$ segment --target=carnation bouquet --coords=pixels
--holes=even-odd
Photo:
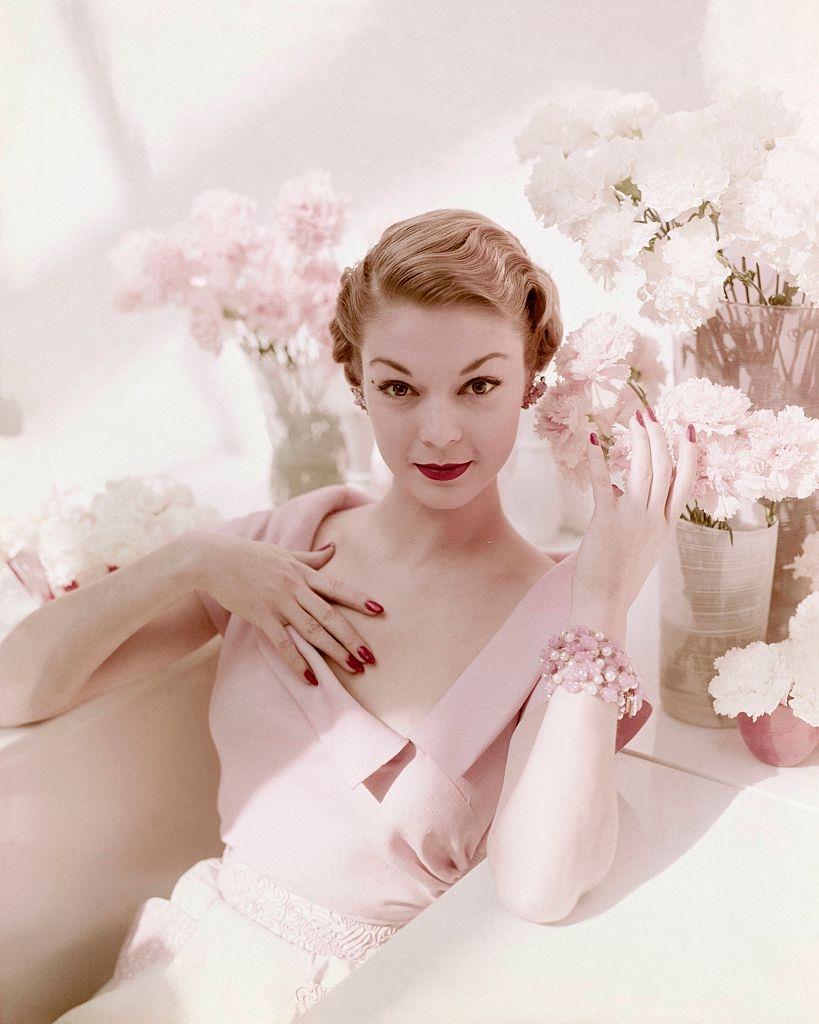
[[[341,274],[333,249],[341,239],[346,202],[337,195],[327,172],[315,171],[285,182],[278,195],[272,218],[262,223],[255,200],[223,189],[207,190],[193,200],[188,218],[164,230],[142,229],[128,233],[109,255],[115,276],[115,306],[124,312],[172,303],[188,310],[190,332],[198,345],[219,356],[225,343],[236,343],[249,359],[259,385],[274,453],[272,485],[274,504],[305,490],[340,481],[344,439],[339,427],[339,415],[350,403],[341,404],[341,391],[332,387],[340,375],[331,355],[332,345],[329,331]]]
[[[216,521],[219,513],[214,506],[196,506],[190,488],[177,482],[168,474],[161,474],[107,481],[103,490],[97,492],[81,487],[54,489],[35,514],[20,520],[0,517],[0,555],[26,590],[41,603],[96,580],[159,547],[173,538]]]
[[[816,669],[819,659],[819,591],[813,591],[799,605],[789,624],[789,638],[769,645],[757,640],[744,647],[733,647],[715,660],[714,666],[718,671],[709,686],[718,713],[734,717],[741,712],[756,721],[759,716],[772,713],[778,705],[789,706],[797,717],[814,727],[819,727],[819,674]]]
[[[768,632],[780,640],[805,590],[783,570],[819,519],[819,497],[798,431],[807,416],[809,443],[816,442],[812,424],[819,411],[819,144],[807,131],[802,114],[786,107],[780,90],[751,86],[719,92],[703,109],[665,114],[649,94],[595,89],[557,98],[539,106],[515,141],[519,160],[532,166],[525,192],[538,219],[578,242],[580,261],[607,292],[619,284],[635,288],[642,315],[672,329],[674,380],[705,378],[715,385],[710,394],[693,384],[687,398],[699,401],[749,401],[747,411],[761,412],[754,427],[771,426],[782,451],[762,453],[774,473],[758,469],[758,460],[747,444],[753,427],[711,430],[709,459],[718,490],[727,487],[736,493],[702,518],[694,508],[692,520],[707,525],[753,495],[765,496],[754,474],[768,478],[768,501],[777,501],[778,537]],[[765,447],[760,428],[751,447]]]
[[[819,590],[819,531],[808,535],[803,553],[787,567],[811,580],[812,591],[798,606],[788,625],[788,638],[772,643],[754,641],[744,646],[734,646],[713,662],[717,673],[711,680],[708,687],[717,713],[738,719],[740,732],[748,747],[760,761],[779,766],[796,765],[810,755],[819,742]]]
[[[591,89],[538,106],[515,141],[519,161],[532,164],[526,195],[538,220],[580,243],[580,261],[605,290],[611,291],[625,272],[638,271],[642,279],[637,292],[641,314],[659,323],[696,328],[714,314],[722,300],[737,297],[738,286],[748,302],[778,305],[819,302],[819,146],[798,133],[802,118],[785,107],[779,93],[754,86],[725,94],[701,110],[663,114],[650,94]],[[764,282],[759,262],[773,270]]]
[[[783,499],[810,497],[819,487],[819,420],[808,418],[799,406],[788,406],[776,413],[766,408],[751,410],[750,398],[740,389],[695,376],[672,386],[651,342],[611,312],[591,318],[564,338],[550,367],[552,382],[535,406],[533,430],[549,443],[559,473],[583,489],[590,484],[585,446],[590,429],[597,433],[614,483],[626,489],[631,460],[630,419],[635,411],[650,403],[666,435],[673,466],[688,423],[694,424],[697,441],[697,470],[687,506],[677,523],[674,538],[660,561],[660,693],[664,709],[681,720],[708,726],[728,724],[707,691],[715,658],[736,645],[738,638],[765,638],[769,619],[774,568],[779,536],[778,505]]]
[[[819,487],[819,420],[808,418],[799,407],[790,406],[776,414],[767,409],[751,411],[749,398],[740,389],[717,384],[705,378],[692,378],[671,386],[656,353],[656,346],[611,312],[593,317],[567,335],[553,358],[554,381],[535,406],[534,432],[549,443],[560,474],[583,488],[590,485],[584,447],[590,428],[598,434],[614,480],[625,488],[630,465],[631,445],[628,422],[635,410],[650,403],[667,435],[673,463],[688,422],[695,426],[698,446],[698,468],[690,503],[682,518],[700,525],[728,531],[733,542],[731,518],[748,516],[754,503],[763,504],[768,525],[775,521],[777,502],[787,497],[807,498]]]

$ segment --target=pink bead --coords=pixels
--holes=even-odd
[[[542,675],[548,699],[559,684],[571,692],[577,692],[581,689],[600,696],[608,702],[618,703],[618,720],[626,714],[635,715],[639,709],[643,698],[642,681],[633,670],[630,659],[618,642],[610,639],[601,631],[593,630],[582,624],[574,624],[550,639],[540,658],[546,667]]]

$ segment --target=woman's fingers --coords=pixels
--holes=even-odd
[[[643,513],[647,509],[652,483],[652,455],[647,428],[640,424],[636,413],[629,419],[629,425],[631,437],[631,457],[629,467],[629,474],[623,501],[633,505],[636,512]]]
[[[694,436],[694,441],[690,441],[688,428],[680,439],[678,456],[676,464],[666,506],[666,515],[669,521],[673,525],[683,512],[690,498],[696,477],[698,454],[698,447],[693,425],[690,429]]]
[[[306,672],[312,673],[308,664],[302,656],[284,627],[283,623],[272,615],[262,623],[263,630],[276,652],[293,670],[295,674],[310,682]]]
[[[308,588],[293,595],[298,603],[290,611],[290,621],[294,627],[309,643],[331,657],[344,668],[352,672],[362,672],[366,663],[374,663],[374,658],[367,642],[341,613]]]
[[[645,432],[649,442],[651,465],[651,486],[646,506],[647,510],[655,512],[659,515],[664,515],[667,504],[672,471],[672,461],[664,428],[657,422],[653,420],[646,409],[642,413],[645,425]]]
[[[595,508],[601,514],[614,512],[616,504],[609,472],[601,446],[592,442],[590,437],[587,446],[590,477],[591,479]]]
[[[335,603],[345,605],[367,614],[380,614],[383,610],[380,604],[344,582],[334,577],[319,572],[305,565],[304,574],[304,579],[312,590],[327,597]]]

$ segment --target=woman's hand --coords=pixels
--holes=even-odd
[[[212,535],[213,544],[205,560],[207,566],[203,588],[225,608],[263,631],[281,656],[301,677],[309,667],[283,626],[289,623],[312,645],[322,651],[350,672],[364,672],[363,662],[375,662],[366,641],[344,616],[322,597],[369,614],[380,614],[381,606],[368,608],[366,603],[378,604],[340,580],[317,572],[334,553],[334,547],[312,552],[290,550],[268,542],[253,541],[226,535]]]
[[[673,467],[664,429],[649,413],[641,426],[636,412],[629,422],[632,444],[632,456],[625,493],[612,484],[602,448],[589,441],[587,446],[595,506],[593,514],[576,556],[573,584],[573,599],[580,597],[612,602],[625,613],[636,598],[670,538],[689,498],[694,481],[697,458],[696,440],[691,440],[693,425],[681,439],[677,465]]]

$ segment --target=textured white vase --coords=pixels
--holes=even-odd
[[[544,549],[560,529],[564,515],[563,498],[563,482],[559,479],[551,452],[546,441],[536,436],[533,430],[533,415],[524,413],[520,418],[517,441],[514,450],[498,475],[498,483],[503,509],[513,526],[531,543]]]
[[[738,720],[716,712],[708,687],[716,672],[713,662],[733,647],[743,648],[755,641],[764,641],[768,622],[780,521],[767,527],[763,507],[755,501],[741,515],[730,520],[733,531],[733,544],[729,532],[677,519],[673,537],[660,558],[660,696],[663,709],[674,718],[692,724],[715,728],[735,728]]]

